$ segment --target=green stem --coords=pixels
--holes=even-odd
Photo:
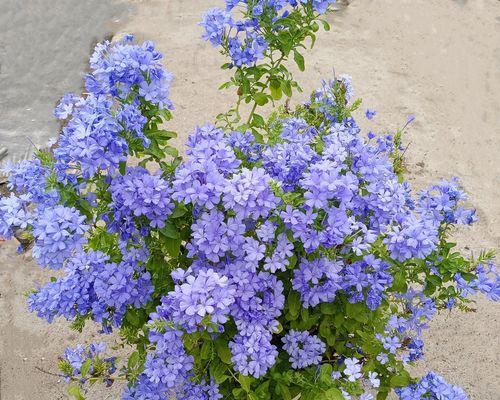
[[[275,62],[274,63],[271,59],[271,67],[267,78],[264,84],[264,86],[259,92],[259,93],[263,93],[268,86],[269,83],[272,75],[275,68],[277,68],[283,60],[285,56],[283,55]],[[246,125],[249,125],[257,107],[257,103],[255,100],[254,103],[247,120]]]

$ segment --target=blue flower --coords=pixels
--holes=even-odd
[[[198,24],[205,28],[204,29],[203,39],[211,42],[213,46],[218,46],[222,44],[222,40],[226,30],[226,28],[230,26],[232,21],[230,14],[218,8],[214,8],[205,12],[202,22]]]
[[[265,331],[258,330],[248,335],[237,334],[229,344],[232,356],[231,359],[237,371],[246,376],[250,375],[256,378],[263,376],[275,362],[278,355],[277,347],[271,344],[272,335]]]
[[[33,224],[33,234],[35,238],[35,244],[33,248],[33,256],[41,266],[53,269],[58,269],[62,268],[66,260],[82,249],[83,245],[87,244],[87,240],[84,234],[89,229],[85,222],[85,217],[80,214],[75,208],[69,208],[61,205],[44,209]]]
[[[375,116],[377,113],[376,111],[371,109],[367,109],[365,113],[365,115],[368,120],[372,120]]]
[[[158,174],[152,174],[147,170],[141,167],[133,167],[126,170],[125,175],[118,175],[112,179],[109,189],[111,193],[112,202],[110,208],[110,213],[106,219],[110,221],[109,226],[110,231],[120,233],[121,237],[126,240],[135,235],[143,234],[149,230],[149,226],[156,228],[163,228],[174,207],[171,197],[172,191],[169,183]],[[140,217],[144,217],[148,220],[147,224],[137,222]]]
[[[297,369],[304,368],[311,365],[318,364],[321,362],[323,355],[326,349],[326,345],[316,336],[310,334],[306,331],[299,332],[301,331],[290,330],[282,339],[283,344],[283,348],[290,356],[290,360],[293,368]]]

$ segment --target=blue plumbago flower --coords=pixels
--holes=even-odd
[[[81,370],[84,363],[88,360],[91,362],[87,374],[92,374],[94,371],[94,367],[93,362],[99,360],[105,363],[107,375],[116,372],[115,357],[107,358],[103,357],[106,350],[106,345],[102,342],[99,343],[93,343],[89,345],[87,350],[83,345],[78,345],[74,348],[67,348],[64,353],[62,360],[67,362],[73,369],[72,374],[64,376],[68,380],[81,374]],[[85,381],[85,378],[79,377],[80,381]],[[100,371],[101,373],[105,371]]]
[[[188,161],[176,171],[173,183],[173,193],[172,197],[176,200],[206,208],[211,209],[220,203],[224,189],[227,185],[227,180],[219,171],[216,164],[212,161],[208,160],[202,161],[197,161],[193,159]]]
[[[223,131],[210,124],[200,127],[196,127],[194,131],[188,138],[187,143],[188,149],[186,153],[190,156],[190,160],[195,160],[201,164],[208,161],[213,162],[216,166],[218,171],[225,176],[231,173],[236,172],[241,163],[236,157],[234,150],[230,147]]]
[[[182,388],[177,390],[175,394],[175,398],[179,400],[217,400],[223,397],[219,392],[219,388],[217,384],[212,381],[208,384],[203,380],[200,384],[189,381],[182,386]]]
[[[227,320],[230,305],[234,302],[235,288],[231,285],[226,276],[220,275],[212,269],[198,271],[197,276],[189,275],[181,280],[175,287],[174,291],[169,292],[163,299],[161,308],[163,317],[172,321],[190,332],[203,328],[203,325],[208,325],[211,330],[210,324],[224,324]]]
[[[33,248],[33,256],[42,267],[48,267],[52,269],[59,269],[63,267],[65,261],[69,258],[76,252],[80,251],[87,241],[84,235],[88,228],[85,222],[85,217],[80,214],[75,208],[70,208],[58,205],[52,208],[46,208],[37,217],[33,224],[33,234],[35,238],[35,244]]]
[[[260,217],[267,217],[270,211],[276,208],[279,200],[273,193],[270,186],[270,176],[261,168],[257,168],[251,169],[243,168],[239,174],[235,174],[229,181],[229,185],[224,189],[223,204],[227,210],[233,210],[244,219],[250,217],[256,219]]]
[[[87,78],[87,88],[91,93],[98,94],[109,93],[124,99],[139,88],[138,95],[161,108],[172,108],[172,104],[168,98],[169,87],[172,77],[163,67],[161,61],[163,57],[161,53],[157,52],[153,42],[147,41],[140,45],[132,45],[133,36],[127,35],[124,39],[112,44],[107,41],[97,46],[90,60],[91,73]]]
[[[336,2],[336,0],[312,0],[312,5],[314,10],[319,13],[322,14],[326,12],[328,8],[328,6]],[[300,0],[301,2],[306,4],[309,3],[309,0]]]
[[[295,143],[310,144],[313,139],[318,133],[316,129],[308,124],[303,118],[287,118],[282,121],[282,129],[280,135],[281,138],[286,141],[291,143]]]
[[[329,120],[337,122],[335,118],[331,113],[330,110],[336,107],[338,99],[336,97],[334,88],[338,85],[342,85],[345,92],[344,96],[346,101],[348,102],[354,98],[354,90],[351,76],[342,73],[337,80],[323,80],[319,89],[314,92],[312,101],[317,105],[319,109]]]
[[[246,242],[243,235],[245,232],[245,226],[240,219],[230,218],[225,222],[223,213],[216,210],[212,210],[209,212],[204,212],[191,227],[192,231],[192,238],[188,246],[190,256],[195,256],[217,262],[225,256],[227,252],[232,251],[236,253],[242,249],[242,245]]]
[[[205,12],[202,21],[198,24],[204,28],[203,39],[211,42],[214,47],[221,45],[226,28],[230,26],[232,22],[231,15],[227,12],[218,8],[214,8]]]
[[[262,145],[256,142],[255,136],[249,131],[243,132],[236,131],[231,133],[227,139],[227,142],[231,148],[232,148],[237,152],[241,152],[242,156],[249,162],[256,162],[261,159],[262,155],[261,153],[262,149]]]
[[[404,388],[396,389],[396,393],[399,397],[400,400],[422,400],[426,399],[437,400],[441,399],[468,400],[468,398],[464,391],[460,388],[447,383],[442,377],[433,372],[431,372],[424,377],[417,383]]]
[[[54,152],[58,177],[62,180],[66,179],[68,174],[80,173],[86,178],[90,178],[100,171],[114,172],[118,167],[120,162],[126,161],[128,146],[125,136],[127,131],[134,137],[141,139],[146,147],[149,143],[142,131],[145,121],[137,107],[139,98],[151,103],[162,109],[171,109],[172,105],[168,97],[171,76],[163,67],[161,63],[162,55],[155,51],[153,42],[146,42],[139,46],[131,44],[132,37],[128,36],[124,40],[114,43],[105,42],[97,45],[90,61],[91,72],[86,78],[86,88],[89,93],[86,97],[79,98],[70,94],[64,97],[55,111],[56,116],[63,119],[70,117],[62,132],[58,145]]]
[[[86,179],[93,176],[100,170],[106,170],[112,172],[118,168],[120,162],[126,161],[128,146],[125,139],[118,134],[122,131],[122,127],[112,113],[113,101],[104,96],[98,96],[91,94],[76,104],[71,118],[63,129],[58,145],[54,152],[56,162],[56,169],[62,174],[69,170],[79,170]]]
[[[250,334],[237,334],[229,344],[232,356],[231,359],[237,371],[246,376],[250,375],[256,378],[262,376],[274,365],[278,352],[275,345],[271,344],[272,334],[264,330],[257,330]]]
[[[187,383],[193,364],[193,357],[186,353],[182,339],[183,332],[179,330],[168,328],[162,333],[152,329],[149,334],[149,340],[155,346],[155,350],[147,355],[143,371],[133,386],[126,388],[122,398],[127,400],[154,399],[159,399],[168,398],[175,395],[176,389]]]
[[[71,376],[66,376],[67,379],[72,376],[76,376],[80,374],[80,370],[84,363],[86,359],[85,349],[82,345],[78,345],[74,348],[67,348],[64,353],[64,360],[68,362],[71,367],[73,368],[73,372]]]
[[[389,271],[389,265],[370,254],[365,256],[362,260],[345,266],[342,272],[343,278],[342,288],[349,294],[348,298],[350,302],[359,302],[365,300],[368,307],[373,310],[379,307],[384,297],[384,291],[392,285],[393,279]]]
[[[305,331],[299,332],[301,331],[290,330],[289,333],[282,338],[283,348],[290,356],[290,360],[293,368],[297,369],[304,368],[311,365],[319,364],[322,360],[323,354],[326,350],[326,346],[317,336],[309,334],[309,332]]]
[[[66,275],[54,281],[48,283],[37,292],[30,295],[28,302],[30,310],[50,322],[57,317],[62,316],[71,321],[78,315],[83,316],[90,313],[95,321],[99,322],[106,326],[110,324],[119,327],[127,306],[132,305],[139,307],[144,305],[150,298],[152,290],[149,273],[144,271],[137,256],[139,253],[131,249],[119,264],[109,262],[109,257],[100,252],[91,251],[78,253],[67,262],[65,269]]]
[[[3,171],[9,175],[9,189],[21,194],[25,194],[29,196],[31,201],[35,203],[41,203],[45,206],[47,202],[50,202],[51,196],[46,193],[47,179],[50,173],[49,169],[41,164],[40,160],[35,158],[31,160],[24,160],[16,164],[9,163],[4,167]]]
[[[264,37],[254,32],[247,32],[243,42],[237,37],[233,37],[229,39],[229,54],[234,64],[238,67],[245,65],[252,65],[264,58],[264,53],[268,48],[268,44],[264,38]]]
[[[368,378],[372,387],[375,388],[379,388],[380,386],[380,380],[378,377],[378,373],[376,372],[371,371],[369,372],[368,373]]]
[[[131,253],[127,255],[121,263],[106,263],[101,270],[96,272],[93,288],[97,297],[98,301],[93,307],[93,315],[95,320],[104,324],[106,320],[111,321],[113,325],[119,326],[128,306],[132,306],[139,308],[147,303],[151,298],[153,291],[150,274],[143,269]]]
[[[322,302],[331,302],[335,299],[337,291],[341,289],[342,282],[342,278],[339,273],[342,269],[342,265],[340,261],[331,261],[325,258],[321,258],[312,261],[304,260],[301,261],[298,269],[296,269],[292,283],[293,288],[300,293],[301,299],[304,307],[315,306]]]
[[[279,270],[284,272],[290,263],[288,258],[293,256],[293,252],[294,246],[288,239],[284,233],[283,233],[278,236],[276,243],[276,246],[271,256],[266,257],[264,267],[264,269],[268,270],[273,273]]]
[[[141,167],[127,168],[125,175],[117,175],[112,181],[109,190],[111,192],[112,202],[110,209],[111,215],[106,219],[110,220],[109,227],[112,232],[119,232],[123,240],[125,240],[139,233],[143,234],[147,231],[149,226],[156,228],[161,228],[165,226],[165,222],[173,210],[174,205],[171,201],[171,191],[169,183],[158,174],[152,174],[147,170]],[[147,217],[147,223],[137,224],[137,217]]]
[[[376,111],[371,109],[367,109],[365,113],[365,115],[368,120],[372,120],[375,116],[377,113]]]
[[[393,258],[399,261],[404,261],[413,258],[423,259],[432,253],[436,248],[438,241],[438,227],[433,220],[425,218],[419,218],[413,215],[409,215],[404,220],[400,226],[393,227],[392,231],[388,232],[385,242]]]
[[[271,147],[266,148],[263,154],[263,166],[268,173],[274,178],[278,180],[282,183],[282,188],[286,191],[292,191],[297,187],[308,165],[315,161],[319,158],[316,152],[312,150],[310,146],[306,143],[293,143],[286,142],[279,143]]]
[[[345,368],[344,368],[343,372],[347,377],[349,382],[354,382],[360,378],[362,377],[362,375],[361,371],[362,365],[360,364],[358,359],[354,358],[346,358],[344,361]]]
[[[474,209],[467,209],[457,204],[467,199],[465,192],[459,188],[457,179],[454,178],[449,181],[443,181],[436,185],[433,185],[429,188],[421,192],[417,210],[423,215],[425,215],[437,222],[443,222],[455,224],[465,224],[469,225],[473,223],[477,220]]]
[[[94,305],[98,300],[93,287],[97,272],[103,269],[109,257],[100,252],[90,251],[88,252],[80,252],[70,259],[66,265],[66,275],[54,281],[48,283],[36,292],[30,295],[28,299],[28,304],[30,312],[36,312],[38,316],[52,322],[55,317],[64,316],[67,320],[72,320],[78,315],[85,315],[92,311]]]
[[[54,114],[55,118],[62,120],[66,119],[72,114],[74,106],[81,98],[73,93],[69,92],[64,95],[60,100],[58,104],[54,110]]]
[[[424,343],[422,339],[418,337],[416,337],[411,339],[411,341],[408,345],[409,353],[409,357],[410,361],[414,361],[418,360],[422,358],[424,354],[423,350],[424,346]]]
[[[457,284],[457,287],[460,291],[462,296],[466,297],[469,295],[475,295],[478,291],[487,296],[491,301],[500,301],[500,275],[496,267],[492,261],[486,264],[479,264],[476,268],[477,278],[469,281],[465,280],[460,273],[457,273],[454,278]]]
[[[29,210],[30,197],[25,195],[17,196],[11,193],[9,197],[0,197],[0,237],[10,239],[16,229],[25,229],[32,224],[34,219],[32,214]]]
[[[276,320],[281,314],[284,304],[283,287],[283,283],[273,275],[266,272],[256,272],[246,266],[245,263],[240,262],[229,265],[226,272],[235,288],[234,302],[231,306],[230,312],[238,327],[240,333],[247,334],[257,329],[262,329],[273,330],[276,325]]]
[[[149,147],[150,143],[150,139],[145,136],[143,131],[144,127],[147,122],[147,118],[143,116],[139,108],[138,104],[124,104],[121,110],[117,114],[117,120],[122,124],[124,129],[132,134],[132,136],[141,139],[144,147]]]

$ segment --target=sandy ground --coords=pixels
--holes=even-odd
[[[317,86],[321,78],[330,76],[333,68],[339,73],[350,73],[364,107],[375,108],[379,113],[373,122],[364,121],[364,128],[379,131],[390,131],[403,124],[408,114],[416,113],[417,119],[408,134],[408,164],[411,179],[417,188],[441,178],[459,177],[478,211],[480,222],[471,229],[457,231],[455,236],[459,244],[468,251],[477,253],[482,247],[500,249],[500,167],[498,163],[500,152],[499,130],[500,86],[500,2],[496,0],[353,0],[350,6],[329,20],[334,21],[332,32],[321,34],[316,47],[308,55],[306,72],[298,76],[306,92]],[[66,323],[58,322],[51,327],[26,312],[23,293],[36,283],[45,281],[49,274],[36,268],[27,258],[14,255],[15,244],[11,242],[0,246],[0,336],[2,340],[0,351],[0,399],[5,400],[39,399],[43,400],[64,399],[64,388],[57,378],[37,370],[56,371],[57,357],[65,347],[96,336],[91,328],[81,337],[69,330]],[[176,106],[175,118],[170,127],[180,132],[180,144],[196,124],[212,121],[215,115],[227,109],[232,100],[227,93],[218,93],[216,87],[224,81],[225,73],[217,69],[222,60],[211,47],[199,39],[201,32],[196,24],[205,8],[221,4],[223,0],[145,0],[126,3],[135,7],[136,12],[120,29],[154,41],[166,55],[166,64],[176,77],[171,96]],[[444,313],[436,318],[426,336],[426,360],[415,369],[418,374],[433,369],[466,390],[472,400],[499,400],[500,393],[500,307],[478,298],[476,314]],[[116,390],[112,392],[96,390],[89,395],[89,399],[117,398]],[[47,102],[53,104],[56,95]]]

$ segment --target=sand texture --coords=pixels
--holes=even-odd
[[[480,220],[473,228],[457,230],[455,237],[462,248],[476,254],[483,248],[500,248],[500,119],[500,2],[496,0],[353,0],[349,7],[330,17],[332,32],[320,34],[315,48],[306,55],[306,72],[296,75],[306,93],[318,86],[321,78],[332,76],[332,70],[352,75],[357,96],[364,98],[358,117],[365,129],[378,132],[393,131],[404,123],[408,114],[416,114],[417,118],[406,136],[409,176],[416,189],[437,180],[457,176],[470,196],[470,203],[477,207]],[[195,125],[213,121],[214,116],[228,108],[234,99],[232,92],[218,92],[216,88],[228,76],[218,68],[223,59],[210,45],[200,40],[201,29],[196,25],[204,9],[222,4],[222,0],[146,0],[125,2],[136,10],[119,31],[134,33],[141,39],[152,39],[166,55],[165,65],[176,76],[170,95],[176,107],[175,118],[168,128],[179,131],[178,145],[182,143]],[[16,245],[10,242],[0,246],[0,400],[44,400],[64,399],[64,385],[55,377],[37,370],[56,371],[57,357],[65,347],[96,338],[95,331],[89,327],[81,337],[70,330],[64,321],[50,326],[27,313],[23,293],[33,287],[35,282],[46,282],[50,273],[38,269],[27,257],[14,255]],[[436,317],[426,335],[426,358],[414,371],[420,375],[431,369],[443,375],[447,380],[464,388],[472,400],[499,400],[500,393],[500,306],[478,297],[476,313],[444,313]],[[49,128],[50,107],[61,93],[45,96],[42,103],[48,110],[39,129]],[[119,398],[116,391],[94,390],[88,399]],[[378,110],[378,116],[371,122],[362,118],[362,110],[369,107]],[[84,31],[79,39],[90,45],[94,35]],[[16,90],[12,83],[3,83],[14,98]],[[306,98],[298,96],[292,100],[296,103]],[[0,140],[5,138],[0,125]],[[0,123],[10,124],[2,116]],[[0,105],[3,116],[5,100]],[[75,66],[70,72],[82,71]],[[78,85],[66,89],[78,90]]]

